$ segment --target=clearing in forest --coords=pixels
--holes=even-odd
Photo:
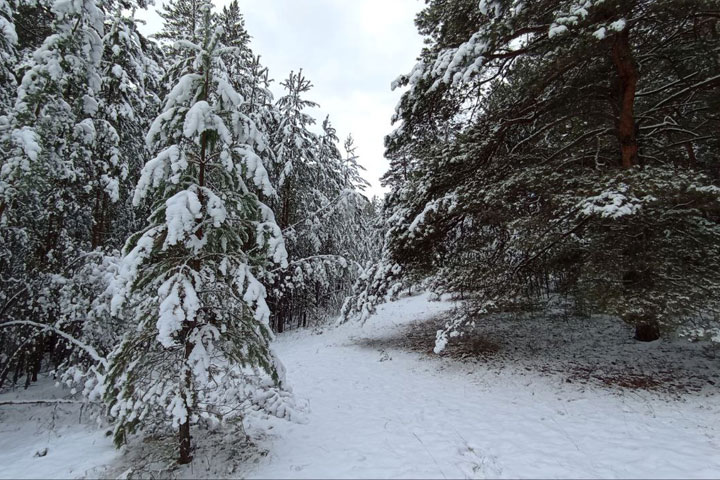
[[[158,439],[132,442],[125,451],[116,452],[91,415],[80,416],[77,406],[2,406],[0,412],[0,476],[9,477],[150,476],[160,474],[180,477],[319,478],[481,478],[495,477],[632,478],[714,478],[720,473],[720,409],[717,399],[717,360],[703,345],[674,339],[642,344],[631,340],[632,330],[608,317],[582,321],[559,317],[526,319],[530,328],[514,328],[519,319],[505,318],[477,325],[475,333],[450,344],[442,356],[431,354],[433,334],[443,315],[456,306],[450,302],[429,302],[425,294],[382,305],[363,327],[355,323],[280,334],[274,346],[284,362],[296,396],[307,401],[304,423],[292,423],[276,419],[248,418],[244,429],[251,441],[225,430],[201,435],[192,465],[167,469],[174,443]],[[0,401],[63,394],[46,383],[2,395]]]

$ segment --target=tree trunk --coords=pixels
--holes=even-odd
[[[277,316],[276,333],[283,333],[284,330],[285,320],[287,313],[287,301],[283,301]]]
[[[32,366],[31,359],[28,359],[28,360],[25,367],[25,379],[24,388],[26,391],[29,387],[31,383],[32,375]]]
[[[634,339],[640,341],[645,342],[649,342],[657,340],[660,338],[660,334],[659,325],[657,321],[651,320],[652,321],[647,321],[636,324],[635,329],[635,334]]]
[[[25,352],[23,351],[18,359],[13,377],[13,382],[12,380],[13,385],[17,385],[19,379],[24,366],[25,360]]]
[[[192,372],[188,361],[195,345],[189,339],[191,332],[197,325],[195,319],[186,319],[182,336],[184,348],[183,364],[185,368],[181,395],[186,411],[185,421],[180,424],[178,433],[179,447],[179,464],[189,464],[193,458],[191,454],[192,449],[190,424],[192,413],[192,409],[188,396],[193,395]],[[200,144],[201,148],[198,175],[198,186],[202,188],[205,186],[205,173],[207,158],[208,139],[205,131],[200,136]],[[205,64],[205,74],[203,100],[207,101],[209,84],[209,66]],[[199,272],[201,268],[201,261],[197,257],[189,262],[189,266],[194,270]],[[201,225],[196,231],[196,236],[200,241],[205,236]],[[198,199],[204,208],[206,200],[201,189],[198,193]],[[198,223],[203,222],[199,218]]]
[[[181,395],[186,411],[185,421],[180,425],[178,434],[179,446],[179,455],[178,464],[189,464],[192,460],[190,426],[192,411],[188,397],[192,391],[192,373],[188,361],[194,347],[193,343],[188,340],[193,326],[186,325],[183,332],[184,346],[184,362],[185,369],[183,381],[183,386]]]
[[[617,127],[617,131],[621,152],[621,164],[623,168],[630,168],[638,163],[638,146],[634,115],[634,103],[639,75],[637,67],[633,57],[629,39],[629,32],[627,28],[615,36],[612,48],[612,60],[617,70],[619,81],[619,115]]]
[[[44,339],[43,335],[39,335],[36,341],[35,348],[33,352],[34,355],[32,369],[32,375],[31,382],[37,382],[39,373],[41,369],[42,365],[42,360],[45,352],[44,345]]]
[[[95,249],[101,245],[102,232],[104,225],[104,212],[102,199],[103,191],[99,187],[96,193],[95,204],[93,210],[93,220],[91,232],[91,249]]]
[[[692,143],[688,142],[684,144],[688,157],[688,166],[692,168],[693,167],[695,167],[697,160]]]
[[[3,368],[4,367],[2,371],[0,371],[0,388],[2,388],[5,383],[5,382],[10,371],[10,364],[3,365]]]
[[[191,446],[190,423],[190,410],[186,405],[188,418],[180,425],[179,432],[179,455],[178,464],[189,464],[193,458],[191,454]]]

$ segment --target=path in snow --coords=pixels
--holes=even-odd
[[[364,347],[357,340],[364,337],[381,338],[396,333],[401,324],[433,316],[451,307],[449,303],[428,303],[423,295],[384,305],[363,329],[351,324],[316,336],[305,332],[292,332],[279,338],[276,347],[297,395],[309,399],[311,411],[306,425],[273,422],[273,435],[262,444],[270,453],[246,474],[260,478],[353,477],[382,478],[589,477],[718,477],[720,473],[720,410],[716,397],[689,396],[683,401],[666,401],[650,392],[619,392],[565,383],[554,377],[490,369],[401,351],[380,351]]]
[[[199,475],[268,478],[476,478],[493,477],[634,478],[720,477],[720,403],[717,395],[686,395],[681,402],[640,390],[610,390],[595,386],[566,383],[562,376],[535,373],[523,362],[499,368],[496,362],[462,363],[452,359],[398,350],[396,339],[408,328],[407,324],[435,316],[453,307],[450,303],[428,302],[425,295],[403,299],[380,307],[364,327],[357,324],[325,329],[322,335],[305,330],[281,334],[275,346],[288,371],[288,379],[299,397],[307,399],[310,407],[305,425],[277,420],[253,420],[248,430],[265,456],[227,432],[193,432],[200,447],[192,467],[163,472],[161,464],[144,465],[145,472],[191,477]],[[135,468],[155,446],[142,441],[139,451],[117,453],[102,429],[94,429],[87,413],[80,424],[76,406],[42,407],[0,406],[0,478],[114,476]],[[47,383],[0,395],[0,400],[50,397],[64,394]],[[47,454],[38,458],[35,453],[46,447]],[[637,347],[646,350],[657,348],[647,345]]]

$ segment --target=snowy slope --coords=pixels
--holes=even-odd
[[[523,364],[503,368],[481,363],[469,363],[391,348],[384,340],[406,330],[407,324],[429,318],[454,307],[450,302],[428,302],[424,294],[384,305],[364,326],[353,324],[316,331],[294,331],[279,336],[275,345],[296,394],[308,401],[307,423],[300,424],[277,420],[252,420],[247,428],[258,449],[243,447],[243,440],[196,433],[195,437],[209,445],[217,445],[215,453],[198,453],[193,467],[170,472],[177,477],[230,475],[257,478],[458,478],[518,477],[611,478],[720,477],[720,403],[716,394],[687,394],[680,400],[641,390],[612,390],[589,384],[566,383],[561,376],[536,373]],[[0,477],[59,477],[115,475],[126,472],[134,457],[113,451],[110,440],[86,421],[78,425],[77,410],[70,410],[51,427],[48,407],[0,407]],[[0,401],[19,396],[26,399],[25,392],[0,395]],[[49,447],[46,457],[33,457],[37,449]],[[53,392],[39,390],[34,398],[48,398]],[[26,422],[29,411],[35,412],[32,421]]]

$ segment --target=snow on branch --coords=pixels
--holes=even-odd
[[[52,331],[70,342],[84,351],[94,360],[101,364],[106,368],[108,367],[108,363],[106,359],[99,355],[97,351],[92,347],[78,340],[55,326],[31,321],[11,321],[0,324],[0,328],[15,326],[32,326],[38,328]]]
[[[295,260],[291,262],[285,267],[279,267],[272,270],[268,273],[271,273],[286,269],[293,265],[310,262],[317,260],[330,260],[336,262],[342,266],[343,268],[347,268],[348,261],[345,257],[341,255],[325,254],[315,255]],[[363,267],[356,262],[354,262],[359,268]]]
[[[352,190],[344,189],[338,196],[331,201],[326,204],[315,211],[310,213],[306,217],[283,229],[282,233],[284,234],[310,219],[320,215],[324,211],[330,209],[330,212],[334,211],[336,207],[340,204],[340,201],[346,198],[355,193]]]

